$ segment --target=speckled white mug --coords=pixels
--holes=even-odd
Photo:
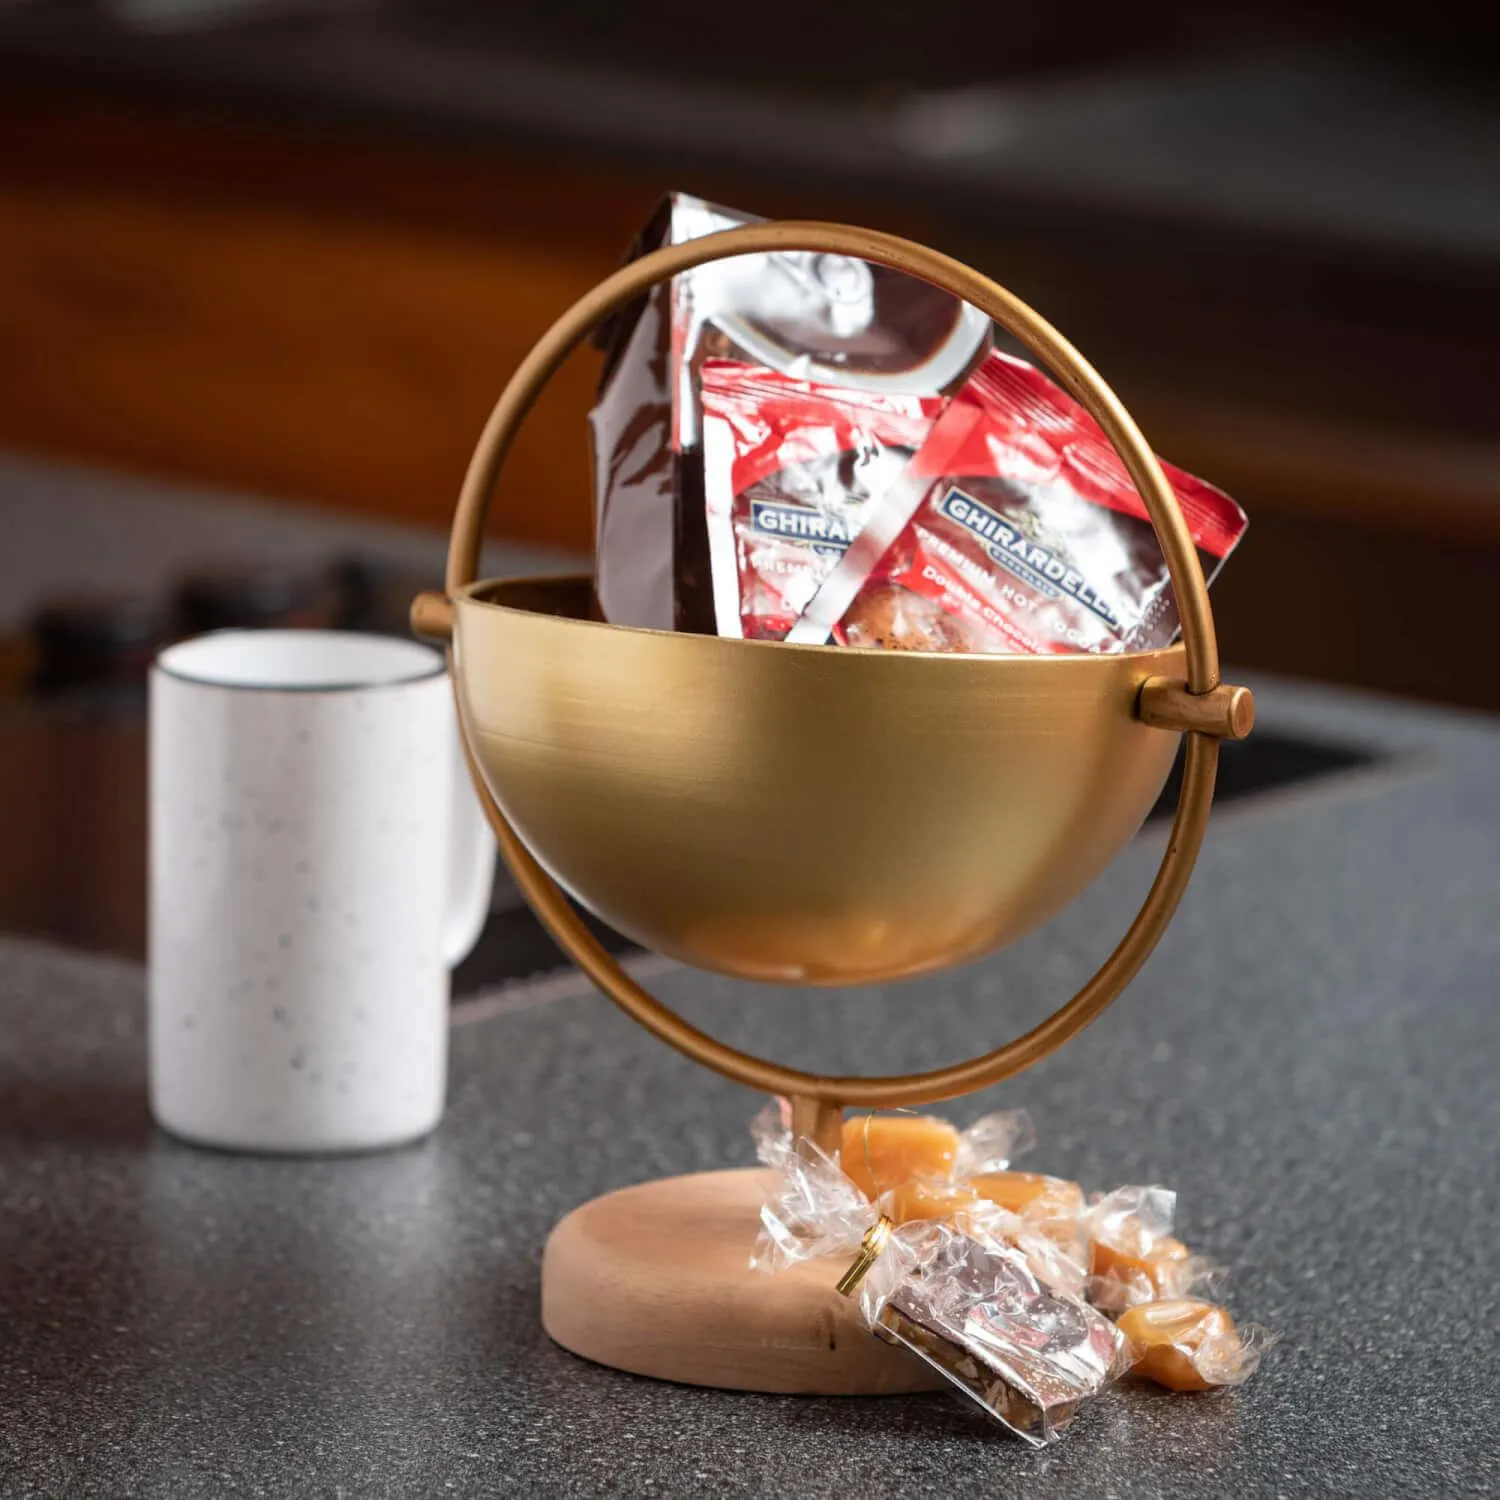
[[[448,678],[441,656],[413,642],[323,631],[225,631],[174,645],[159,656],[150,684],[150,928],[149,1049],[151,1105],[158,1123],[177,1136],[217,1147],[274,1152],[356,1151],[394,1145],[427,1134],[442,1116],[446,1082],[449,969],[474,946],[489,908],[496,852],[462,763]]]

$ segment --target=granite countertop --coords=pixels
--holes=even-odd
[[[755,1097],[679,1060],[571,978],[489,994],[456,1012],[449,1117],[431,1141],[395,1154],[347,1160],[267,1161],[198,1152],[154,1134],[144,1107],[141,970],[12,940],[0,945],[0,1485],[6,1496],[430,1495],[503,1491],[528,1494],[1105,1495],[1491,1494],[1500,1488],[1494,1432],[1499,1371],[1494,1143],[1500,1133],[1499,725],[1270,681],[1259,685],[1264,725],[1379,748],[1382,765],[1227,808],[1212,830],[1194,883],[1161,949],[1129,992],[1083,1037],[1018,1081],[949,1110],[961,1122],[990,1106],[1028,1105],[1042,1137],[1035,1164],[1102,1186],[1157,1180],[1178,1188],[1184,1237],[1235,1267],[1227,1298],[1237,1314],[1280,1330],[1284,1340],[1248,1387],[1205,1399],[1123,1387],[1085,1411],[1061,1445],[1038,1454],[944,1397],[826,1400],[717,1393],[646,1381],[585,1364],[550,1345],[537,1323],[538,1258],[549,1225],[586,1196],[655,1175],[747,1161]],[[657,990],[699,1024],[806,1065],[870,1069],[927,1067],[1003,1040],[1058,1002],[1112,944],[1151,875],[1162,833],[1148,830],[1074,908],[1011,951],[966,971],[910,985],[814,997],[737,985],[656,963]]]

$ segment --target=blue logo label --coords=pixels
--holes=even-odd
[[[1066,596],[1080,603],[1117,631],[1120,627],[1118,616],[1108,603],[1102,600],[1077,569],[1043,545],[1027,537],[996,512],[955,486],[949,488],[938,507],[940,513],[981,539],[991,557],[1015,577],[1049,598]]]
[[[838,519],[813,509],[752,499],[750,524],[752,531],[781,540],[809,546],[820,552],[838,554],[846,550],[851,540],[846,528]]]

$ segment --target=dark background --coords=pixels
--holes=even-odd
[[[683,188],[751,212],[862,221],[931,242],[991,272],[1052,319],[1113,383],[1160,452],[1234,493],[1253,524],[1213,594],[1225,662],[1447,703],[1500,708],[1492,642],[1500,583],[1500,112],[1493,9],[1272,4],[712,6],[671,2],[533,5],[13,0],[0,5],[0,540],[27,535],[0,631],[0,773],[32,789],[0,869],[0,922],[130,948],[139,925],[139,879],[87,916],[71,846],[136,873],[141,856],[139,678],[167,587],[194,627],[290,618],[398,629],[411,588],[434,581],[437,554],[370,574],[375,523],[445,528],[472,442],[507,375],[547,324],[615,265],[665,189]],[[585,425],[597,357],[580,354],[553,384],[513,454],[491,522],[498,539],[587,552],[592,524]],[[360,523],[312,584],[266,568],[272,548],[236,522],[234,547],[211,545],[236,489]],[[78,551],[109,520],[119,538],[119,584],[137,613],[76,596]],[[13,467],[36,459],[144,481],[69,508]],[[89,678],[109,652],[125,692],[35,700],[48,674]],[[144,603],[135,558],[177,556],[199,528],[207,584],[175,561]],[[135,500],[174,483],[177,521]]]
[[[546,323],[613,264],[664,188],[679,186],[749,210],[857,219],[930,239],[993,272],[1059,324],[1117,386],[1163,453],[1229,488],[1251,512],[1254,529],[1215,598],[1232,659],[1460,703],[1500,705],[1500,675],[1486,668],[1500,532],[1500,457],[1493,416],[1500,328],[1500,113],[1491,58],[1498,23],[1487,9],[1282,4],[1079,6],[820,4],[789,11],[671,3],[533,5],[14,0],[0,12],[0,442],[17,449],[242,487],[369,514],[444,524],[471,441],[508,370]],[[583,417],[594,369],[580,358],[528,433],[495,524],[503,533],[587,548],[589,511]]]

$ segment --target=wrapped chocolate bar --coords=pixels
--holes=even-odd
[[[1179,625],[1170,579],[1142,499],[1096,422],[1037,368],[993,351],[943,413],[901,477],[868,512],[862,532],[831,571],[787,639],[890,649],[1044,654],[1144,650],[1171,644]],[[1245,515],[1228,496],[1179,469],[1163,464],[1210,580],[1245,530]]]
[[[598,340],[606,355],[597,401],[590,418],[595,467],[597,593],[604,616],[614,624],[714,632],[713,575],[705,521],[697,374],[705,358],[728,358],[755,363],[794,377],[871,392],[936,395],[958,387],[989,345],[989,321],[981,313],[911,277],[844,256],[797,251],[730,258],[678,276],[602,326]],[[751,217],[679,193],[668,198],[636,243],[636,254],[754,221]]]
[[[1129,1369],[1133,1356],[1132,1345],[1109,1320],[1077,1297],[1043,1287],[1022,1260],[958,1230],[934,1224],[918,1269],[881,1296],[866,1294],[863,1310],[876,1334],[914,1353],[990,1414],[1033,1445],[1041,1446],[1061,1436],[1081,1405]]]
[[[1021,1251],[995,1231],[1005,1212],[984,1203],[965,1203],[954,1220],[913,1218],[897,1226],[883,1210],[884,1194],[872,1202],[815,1144],[793,1140],[779,1105],[772,1104],[753,1126],[760,1160],[776,1172],[776,1190],[761,1211],[762,1230],[751,1263],[769,1272],[798,1261],[842,1254],[856,1259],[838,1288],[847,1295],[857,1291],[862,1315],[874,1334],[911,1352],[1008,1428],[1038,1447],[1060,1437],[1082,1404],[1129,1368],[1131,1347],[1110,1321],[1077,1296],[1043,1284]]]
[[[783,640],[844,550],[859,535],[869,503],[887,491],[922,442],[943,405],[940,398],[832,387],[739,362],[711,360],[702,364],[701,389],[705,507],[717,634],[735,638]]]

